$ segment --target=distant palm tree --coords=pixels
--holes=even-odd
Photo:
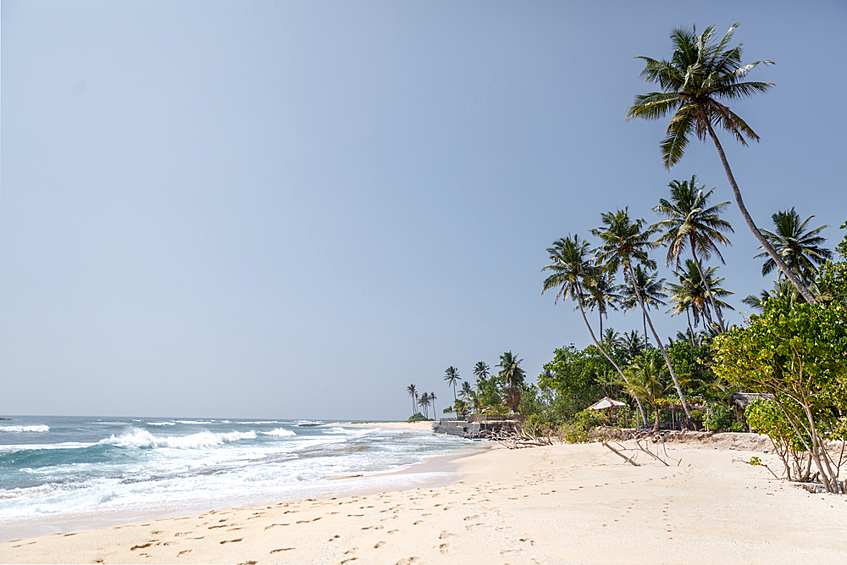
[[[465,400],[472,397],[473,391],[471,386],[469,382],[465,381],[462,384],[460,391],[460,396],[462,396],[462,399]]]
[[[622,345],[627,353],[627,357],[631,360],[642,354],[646,348],[646,342],[639,334],[637,330],[632,330],[630,333],[624,333],[622,340]]]
[[[663,300],[668,297],[663,291],[665,282],[665,278],[659,278],[657,271],[649,272],[640,265],[637,265],[634,270],[634,282],[628,281],[629,283],[624,289],[622,295],[622,305],[627,309],[634,309],[639,308],[640,304],[638,299],[639,293],[646,307],[642,313],[642,319],[646,344],[649,345],[649,340],[647,336],[646,311],[653,307],[663,306],[667,304]]]
[[[619,333],[612,328],[607,328],[601,335],[601,343],[611,348],[617,348],[622,345],[622,341]]]
[[[435,402],[436,398],[436,394],[433,392],[429,394],[429,399],[432,405],[433,409],[433,418],[434,420],[438,420],[438,414],[436,408]]]
[[[430,403],[430,397],[429,393],[425,392],[420,396],[419,405],[422,407],[423,411],[424,418],[428,418],[428,407]]]
[[[514,412],[519,412],[519,408],[521,396],[521,386],[524,382],[525,372],[520,366],[522,359],[519,359],[510,351],[501,355],[500,362],[497,366],[501,368],[499,376],[507,388],[507,404]]]
[[[444,380],[448,383],[448,387],[452,386],[454,393],[454,402],[456,399],[456,382],[460,381],[458,368],[451,366],[446,369]]]
[[[614,278],[609,276],[601,271],[591,282],[586,288],[588,292],[586,299],[586,305],[591,309],[597,308],[599,315],[599,331],[602,336],[603,333],[603,316],[608,317],[608,309],[617,310],[617,305],[622,299],[620,292],[622,288],[614,283]]]
[[[686,415],[687,423],[691,426],[691,412],[667,353],[653,325],[639,287],[635,282],[636,278],[633,261],[647,268],[654,269],[657,264],[649,258],[648,251],[652,246],[650,239],[654,232],[648,228],[644,228],[644,221],[639,219],[634,221],[629,217],[628,210],[624,209],[613,213],[604,213],[600,215],[605,227],[592,230],[593,234],[601,238],[604,244],[598,251],[598,261],[612,274],[622,268],[629,276],[629,282],[634,288],[636,296],[659,349],[662,354]]]
[[[673,260],[678,270],[682,253],[688,245],[701,278],[705,284],[708,297],[716,314],[721,332],[725,331],[724,323],[713,297],[709,283],[702,270],[701,260],[708,260],[714,252],[725,265],[724,260],[716,244],[731,245],[729,239],[720,232],[733,232],[731,225],[719,216],[731,202],[725,202],[709,207],[709,201],[714,189],[704,193],[705,185],[697,188],[697,176],[692,176],[690,181],[672,181],[669,185],[671,192],[670,201],[660,198],[660,204],[652,209],[657,213],[667,217],[654,226],[665,233],[657,241],[668,248],[666,263],[668,266]]]
[[[806,231],[806,226],[814,215],[801,222],[799,216],[793,207],[791,210],[776,213],[771,216],[775,226],[775,232],[763,230],[765,237],[776,250],[791,270],[799,276],[807,286],[814,280],[816,266],[823,264],[832,256],[831,251],[821,246],[826,239],[817,235],[829,225],[821,226],[810,231]],[[771,272],[777,266],[765,251],[756,255],[755,258],[768,257],[763,266],[762,271],[763,277]]]
[[[667,311],[676,314],[681,314],[684,310],[688,317],[688,325],[693,337],[693,328],[698,325],[701,317],[706,321],[713,323],[709,307],[714,304],[719,314],[721,308],[733,308],[714,296],[727,296],[733,293],[720,287],[724,278],[712,278],[718,267],[705,269],[707,285],[701,277],[702,270],[698,268],[697,261],[688,258],[685,263],[685,270],[674,272],[679,283],[668,283],[667,287],[671,294],[672,308]],[[694,319],[693,327],[691,321],[692,314]]]
[[[760,313],[764,312],[768,300],[773,299],[788,303],[792,308],[796,302],[802,298],[802,297],[793,285],[788,281],[784,279],[780,279],[774,282],[774,287],[771,291],[766,290],[762,290],[758,297],[754,295],[749,295],[741,301]],[[816,284],[813,282],[809,284],[809,290],[816,299],[821,295],[820,290]]]
[[[642,359],[635,362],[628,367],[626,372],[629,378],[629,383],[624,383],[624,388],[626,392],[635,398],[639,398],[653,406],[655,415],[653,432],[658,432],[660,427],[659,401],[672,393],[673,387],[664,384],[667,380],[668,368],[660,364],[654,355],[648,360]]]
[[[698,36],[695,29],[675,28],[670,35],[675,49],[670,60],[656,60],[645,56],[636,57],[647,62],[640,76],[648,82],[660,84],[662,91],[635,96],[635,104],[627,111],[627,120],[635,117],[652,120],[672,114],[666,137],[660,145],[665,167],[669,169],[681,159],[692,134],[703,141],[708,135],[715,145],[739,209],[748,227],[779,268],[811,305],[815,300],[797,276],[790,269],[756,226],[745,205],[722,146],[712,126],[717,125],[731,133],[739,143],[746,145],[746,139],[758,141],[759,137],[742,119],[718,100],[723,99],[733,101],[769,90],[773,83],[744,81],[749,71],[760,64],[769,65],[772,61],[759,61],[741,65],[741,45],[731,49],[726,48],[738,24],[736,22],[716,45],[713,41],[715,28],[710,25]]]
[[[489,375],[489,367],[484,361],[480,361],[475,364],[473,371],[473,373],[477,378],[478,380],[487,378]]]
[[[560,298],[565,299],[569,297],[577,301],[580,312],[595,345],[609,362],[613,365],[623,380],[627,379],[626,375],[597,339],[585,313],[584,303],[586,294],[582,286],[589,285],[597,277],[600,270],[589,257],[590,249],[587,242],[577,235],[569,236],[554,242],[552,247],[547,249],[551,263],[541,270],[553,272],[546,278],[543,285],[542,293],[553,288],[559,288],[554,303]],[[646,425],[646,414],[639,400],[635,399],[643,421]]]
[[[417,413],[416,403],[417,397],[416,385],[412,384],[407,387],[408,394],[412,397],[413,415]]]

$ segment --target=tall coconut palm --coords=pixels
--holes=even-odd
[[[547,249],[551,263],[543,268],[542,271],[553,271],[543,282],[542,294],[546,291],[554,288],[558,289],[554,305],[560,298],[565,299],[569,297],[577,301],[579,309],[595,345],[606,358],[615,368],[623,380],[628,379],[623,371],[597,339],[587,318],[584,305],[586,294],[583,288],[586,282],[590,283],[597,275],[599,270],[589,257],[591,251],[587,242],[577,235],[569,236],[554,242],[552,247]],[[642,417],[642,421],[646,424],[646,414],[639,399],[635,399]]]
[[[659,278],[657,271],[649,272],[640,265],[636,265],[634,269],[634,281],[628,281],[629,283],[624,289],[622,295],[622,304],[627,309],[634,309],[639,307],[638,292],[640,294],[646,307],[642,314],[642,320],[644,328],[645,342],[649,346],[649,340],[647,336],[646,317],[646,311],[653,307],[663,306],[667,304],[663,300],[668,297],[664,290],[665,278]]]
[[[475,364],[473,371],[473,374],[479,379],[484,379],[488,377],[490,373],[489,372],[489,367],[484,361],[480,361]]]
[[[416,405],[417,395],[416,387],[413,383],[407,387],[408,394],[412,397],[413,415],[417,413],[417,409]]]
[[[726,47],[739,23],[735,23],[718,43],[713,43],[715,26],[708,27],[698,36],[695,29],[676,28],[671,31],[671,38],[674,48],[671,60],[658,60],[643,56],[637,57],[647,63],[640,75],[645,81],[658,84],[662,91],[635,96],[635,104],[627,111],[627,120],[637,117],[652,120],[672,114],[665,138],[660,145],[665,167],[669,169],[681,159],[692,134],[703,142],[708,135],[715,145],[738,207],[750,230],[783,273],[810,303],[816,302],[802,282],[786,264],[760,231],[747,210],[722,146],[712,126],[717,125],[729,132],[743,145],[747,145],[747,140],[759,141],[759,137],[745,121],[719,100],[735,101],[770,89],[774,84],[766,82],[745,81],[747,74],[760,64],[769,65],[772,61],[758,61],[744,65],[741,64],[742,45],[732,48]]]
[[[644,221],[640,219],[632,221],[628,213],[628,208],[614,213],[603,213],[601,217],[605,227],[591,231],[603,241],[603,245],[598,251],[597,260],[609,273],[615,273],[621,268],[627,273],[647,322],[665,361],[689,423],[691,422],[691,412],[666,351],[654,327],[638,285],[632,283],[636,280],[633,262],[654,270],[657,264],[649,258],[648,251],[652,246],[650,239],[654,232],[649,228],[644,228]]]
[[[775,226],[775,233],[768,230],[762,230],[766,238],[777,251],[791,270],[799,276],[806,285],[814,281],[816,267],[826,262],[832,255],[831,251],[821,246],[826,239],[817,235],[829,225],[824,225],[806,232],[806,226],[814,215],[801,222],[799,215],[792,206],[791,210],[776,213],[771,216]],[[765,251],[756,255],[755,258],[768,257],[763,266],[762,271],[763,277],[771,272],[777,266]]]
[[[642,354],[646,348],[646,342],[639,334],[637,330],[632,330],[630,333],[624,333],[622,340],[622,345],[626,352],[628,360],[630,361]]]
[[[444,379],[448,384],[448,386],[452,386],[454,393],[454,402],[457,398],[456,393],[456,386],[457,382],[461,380],[459,377],[459,371],[455,367],[451,366],[445,370],[446,375]]]
[[[436,395],[433,391],[429,396],[429,399],[432,405],[433,409],[433,419],[436,420],[438,419],[438,414],[436,408],[435,400],[437,399]]]
[[[603,318],[608,316],[608,309],[617,310],[617,305],[623,299],[620,293],[621,287],[615,284],[614,279],[601,271],[591,282],[586,288],[588,294],[585,301],[587,306],[591,309],[597,308],[599,315],[599,333],[603,335]]]
[[[731,245],[730,240],[720,232],[733,232],[731,225],[719,216],[731,202],[725,202],[709,207],[709,201],[714,189],[704,193],[705,185],[697,188],[697,178],[694,174],[689,181],[672,181],[669,185],[671,192],[670,200],[660,199],[660,204],[652,209],[667,218],[654,226],[665,233],[657,240],[668,248],[666,265],[670,265],[673,260],[678,270],[682,252],[689,246],[701,279],[705,283],[708,297],[711,302],[712,309],[716,312],[721,333],[726,330],[722,317],[713,297],[709,282],[702,269],[701,260],[709,260],[713,252],[725,264],[724,260],[716,244]]]
[[[464,401],[468,399],[472,397],[473,392],[472,387],[469,382],[465,381],[462,384],[460,391],[460,395]]]
[[[684,311],[688,317],[689,328],[693,340],[693,328],[698,325],[701,317],[706,321],[713,323],[710,306],[716,307],[716,318],[722,308],[734,309],[714,296],[727,296],[733,293],[720,287],[724,279],[714,277],[717,267],[705,269],[705,279],[701,277],[702,270],[694,259],[686,259],[685,264],[685,269],[674,273],[678,279],[679,283],[668,283],[667,287],[671,294],[670,300],[673,305],[668,311],[673,314],[680,314]],[[691,319],[692,314],[694,319],[694,323],[692,328]]]
[[[619,333],[612,328],[607,328],[601,335],[601,343],[613,349],[616,348],[621,347],[623,342]]]

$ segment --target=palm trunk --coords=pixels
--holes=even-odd
[[[696,345],[694,339],[694,335],[693,328],[691,322],[690,312],[688,307],[686,307],[686,312],[687,316],[690,335],[690,338],[692,346],[696,348]]]
[[[761,233],[753,221],[743,202],[742,197],[731,170],[722,147],[710,123],[707,119],[705,122],[709,132],[718,152],[737,204],[750,230],[780,270],[791,282],[798,291],[809,304],[816,304],[816,301],[809,291],[803,284],[797,276],[785,263],[777,252]]]
[[[647,332],[646,315],[646,309],[639,294],[638,299],[643,311],[643,326],[645,338],[645,346],[649,346],[649,340]],[[658,338],[657,339],[658,342]]]
[[[581,288],[577,285],[576,292],[579,308],[585,323],[596,346],[612,365],[613,365],[627,385],[630,385],[629,381],[621,369],[599,343],[589,323],[584,310]],[[640,400],[636,397],[634,397],[643,422],[645,426],[647,425],[646,414]]]
[[[689,425],[691,421],[691,413],[674,370],[671,364],[666,351],[659,337],[656,332],[643,301],[641,294],[635,281],[635,276],[631,265],[628,261],[626,265],[629,271],[632,282],[640,305],[644,314],[645,318],[648,323],[664,359],[686,415]]]
[[[692,250],[692,254],[699,273],[704,284],[712,307],[717,316],[721,333],[726,331],[720,312],[717,307],[710,285],[707,279],[704,275],[700,262],[694,252],[695,246],[693,235],[690,239]]]

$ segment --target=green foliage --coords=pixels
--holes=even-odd
[[[553,361],[543,365],[544,373],[538,378],[538,385],[541,391],[550,391],[555,395],[554,402],[561,411],[562,418],[569,418],[605,396],[619,397],[621,389],[617,379],[610,376],[617,374],[613,366],[597,348],[592,345],[580,351],[572,344],[566,347],[555,349]]]
[[[730,410],[720,405],[711,406],[703,419],[703,425],[710,431],[717,431],[729,429],[732,424],[732,416]]]
[[[410,423],[421,421],[429,421],[429,419],[425,417],[419,412],[412,416],[406,421]]]

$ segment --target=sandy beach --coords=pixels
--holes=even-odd
[[[774,479],[766,469],[745,464],[755,454],[777,471],[779,467],[766,439],[742,434],[722,434],[699,444],[667,443],[669,467],[641,453],[634,467],[598,443],[509,450],[498,446],[457,460],[457,482],[437,487],[288,503],[200,514],[0,543],[0,563],[313,563],[317,564],[506,563],[512,564],[633,563],[846,563],[847,551],[843,536],[847,521],[847,497],[814,494]]]

